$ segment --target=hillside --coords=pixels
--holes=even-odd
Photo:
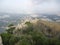
[[[60,24],[58,23],[46,21],[41,20],[37,19],[28,20],[28,19],[22,22],[23,23],[16,25],[18,26],[15,26],[12,24],[9,25],[6,31],[7,31],[7,33],[3,33],[1,34],[2,40],[4,45],[60,45]],[[7,41],[7,39],[8,39],[8,40]],[[8,41],[9,41],[9,42],[8,43]]]
[[[45,33],[46,35],[57,36],[60,32],[60,24],[58,23],[46,21],[41,20],[37,19],[29,21],[26,22],[26,20],[24,23],[17,25],[15,30],[14,31],[15,35],[17,33],[18,36],[18,31],[21,30],[26,30],[26,28],[29,27],[25,24],[27,23],[31,23],[33,26],[33,30],[35,30]],[[17,30],[18,29],[20,30]],[[15,32],[16,32],[16,33],[15,34]],[[19,31],[19,33],[20,33],[20,32]],[[52,33],[49,33],[50,32]]]

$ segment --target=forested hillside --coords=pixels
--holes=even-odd
[[[29,21],[24,21],[23,23],[19,24],[16,26],[15,26],[12,24],[11,23],[8,27],[8,29],[6,29],[6,32],[1,34],[3,45],[60,45],[60,24],[53,22],[44,21],[37,19]]]

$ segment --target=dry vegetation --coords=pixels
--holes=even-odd
[[[60,36],[60,24],[58,23],[45,21],[41,20],[35,19],[36,20],[28,21],[29,22],[33,25],[33,30],[38,30],[36,31],[41,32],[46,35],[49,36],[55,37],[56,36]],[[24,29],[24,25],[27,25],[25,24],[26,22],[22,25],[20,23],[20,26],[17,26],[16,25],[17,28],[14,33],[18,35],[21,34],[21,30],[25,30],[28,28],[26,26]],[[21,25],[23,27],[20,29],[20,27]],[[19,29],[19,30],[18,31],[18,29]],[[19,33],[19,31],[20,31],[20,32]],[[17,34],[17,32],[18,32],[18,33]]]
[[[59,31],[60,31],[60,24],[58,23],[52,22],[44,21],[40,20],[40,22],[44,24],[54,30]]]
[[[27,21],[21,24],[19,24],[16,26],[15,26],[12,24],[11,23],[8,27],[10,28],[7,29],[7,33],[3,33],[1,34],[3,43],[5,45],[60,45],[60,24],[58,23],[45,21],[40,20],[36,19],[36,20]],[[8,39],[8,40],[7,41],[7,39]]]

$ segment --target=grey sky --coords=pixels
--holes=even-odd
[[[58,13],[60,10],[60,0],[0,0],[0,12],[4,12],[13,13]]]

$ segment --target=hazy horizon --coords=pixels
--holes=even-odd
[[[60,0],[0,0],[0,12],[9,13],[19,13],[17,14],[24,13],[29,14],[42,13],[59,13],[60,11]]]

